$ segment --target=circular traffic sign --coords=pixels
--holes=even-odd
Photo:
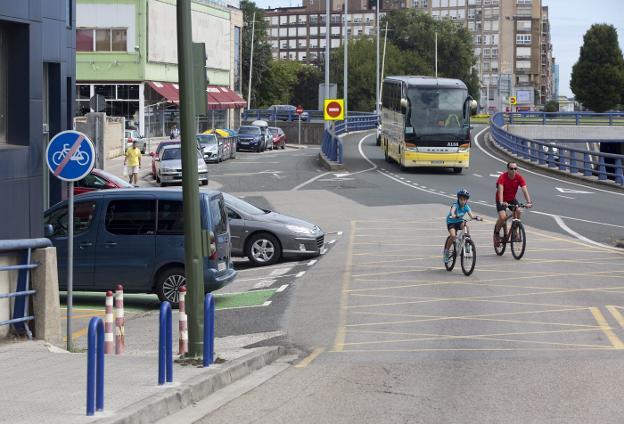
[[[342,111],[342,107],[340,103],[336,101],[332,101],[328,103],[327,102],[326,111],[327,115],[328,115],[333,118],[335,118],[341,115]]]
[[[303,107],[300,105],[298,105],[296,109],[296,114],[301,115],[304,111]]]
[[[46,160],[50,172],[60,179],[67,181],[77,181],[85,177],[90,172],[94,165],[95,161],[95,151],[92,143],[85,134],[75,131],[69,130],[61,132],[54,136],[47,146],[46,153]]]

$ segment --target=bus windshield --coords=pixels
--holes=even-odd
[[[438,138],[442,136],[449,136],[449,138],[463,138],[467,130],[466,125],[467,121],[463,117],[463,105],[468,94],[467,89],[435,87],[409,87],[407,91],[409,110],[406,119],[405,138],[415,140],[428,136],[434,135]]]

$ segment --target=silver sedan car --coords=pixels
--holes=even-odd
[[[179,144],[169,146],[165,146],[161,151],[158,158],[155,162],[156,174],[156,181],[162,186],[173,183],[182,183],[182,150]],[[197,156],[198,176],[199,181],[204,185],[208,185],[208,170],[202,154],[198,149],[196,152]]]
[[[315,225],[306,221],[268,210],[258,208],[243,200],[229,194],[223,193],[229,219],[232,248],[232,256],[247,257],[254,265],[270,265],[276,263],[282,258],[312,257],[320,255],[324,247],[324,233],[322,229]]]

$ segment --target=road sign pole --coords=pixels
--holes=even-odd
[[[195,114],[193,70],[192,43],[191,0],[177,0],[177,23],[178,73],[180,92],[180,116],[182,136],[183,208],[184,212],[185,270],[187,285],[188,337],[189,356],[194,357],[200,357],[203,353],[203,317],[204,281],[203,274],[202,233],[199,209],[199,199],[197,153],[195,137]]]
[[[301,114],[299,114],[298,125],[298,144],[301,144]]]
[[[74,181],[69,182],[68,207],[68,233],[67,256],[67,351],[73,351],[72,328],[73,289],[73,247],[74,225]]]

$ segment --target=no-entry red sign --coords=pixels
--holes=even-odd
[[[344,99],[324,99],[324,120],[344,120]]]

